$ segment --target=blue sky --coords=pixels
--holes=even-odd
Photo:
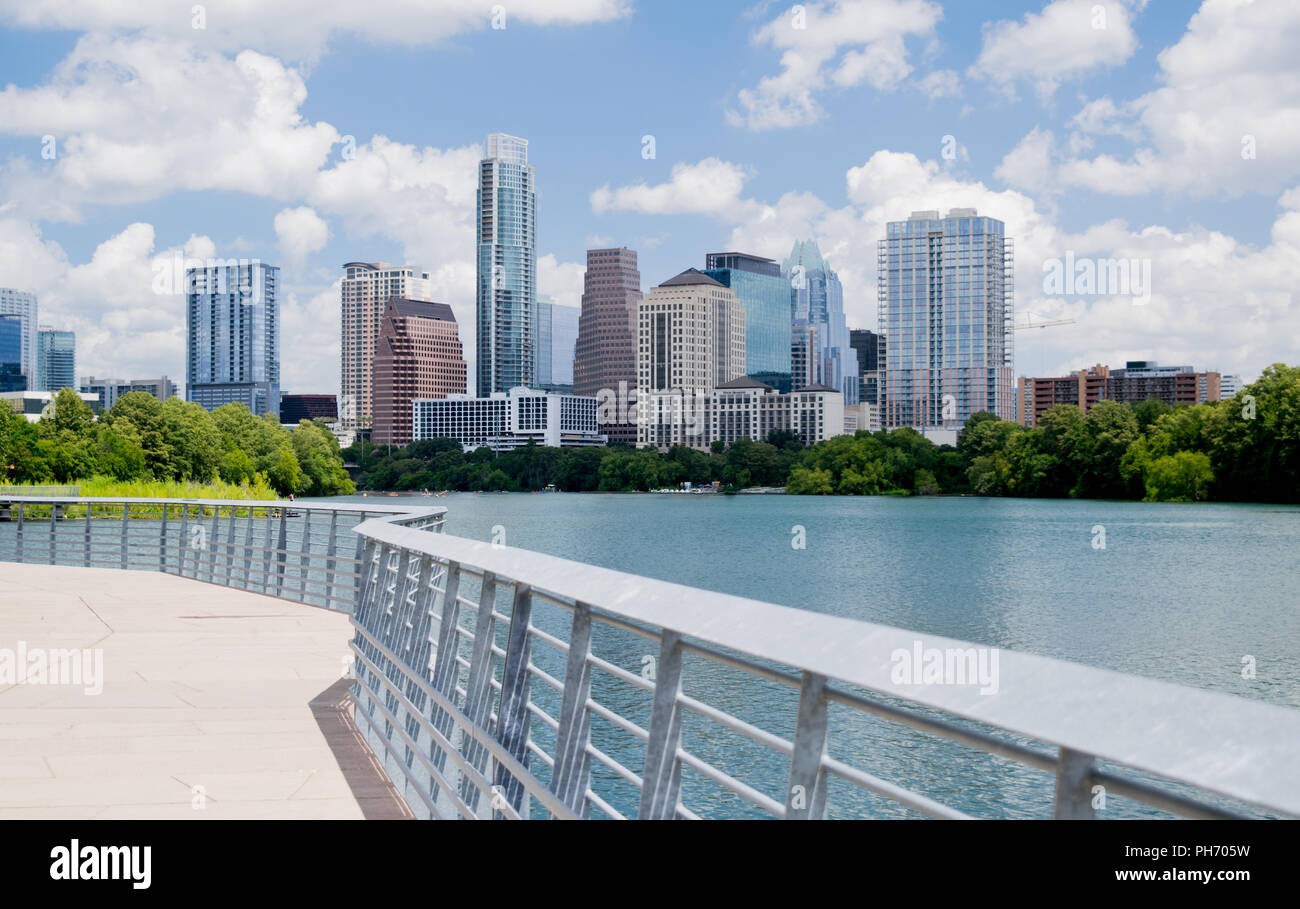
[[[71,0],[51,10],[0,0],[0,284],[38,291],[44,320],[79,331],[79,373],[183,376],[183,309],[150,289],[152,261],[178,247],[200,256],[254,256],[281,265],[285,286],[282,388],[303,392],[337,391],[339,265],[351,259],[409,261],[433,268],[438,295],[456,308],[467,353],[472,356],[472,170],[488,131],[528,137],[539,186],[539,290],[576,305],[588,245],[627,245],[639,251],[645,288],[726,247],[781,258],[796,237],[814,236],[843,280],[851,325],[875,325],[875,245],[884,223],[917,209],[974,206],[1005,221],[1016,242],[1020,318],[1072,318],[1075,324],[1021,334],[1018,373],[1036,374],[1143,357],[1249,374],[1300,349],[1293,297],[1299,266],[1300,90],[1288,47],[1300,46],[1300,14],[1286,1],[941,3],[924,0],[844,0],[791,5],[551,0],[504,4],[506,28],[491,28],[493,3],[428,3],[426,13],[381,0],[365,6],[287,0],[272,12],[209,2],[203,29],[192,28],[190,3]],[[1151,260],[1152,298],[1048,296],[1041,285],[1043,263],[1066,254]],[[55,136],[59,156],[42,159],[44,136]],[[358,155],[344,159],[344,136],[353,136]],[[641,155],[645,135],[654,136],[655,158]],[[1239,153],[1249,134],[1254,157]]]

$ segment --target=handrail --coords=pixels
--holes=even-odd
[[[987,774],[990,794],[1013,788],[1016,813],[1038,800],[1058,818],[1113,816],[1106,797],[1187,816],[1300,815],[1300,711],[1181,685],[703,590],[444,533],[446,508],[362,503],[0,496],[0,559],[156,570],[352,612],[356,719],[366,741],[413,811],[424,817],[688,817],[755,813],[795,819],[879,813],[879,799],[930,817],[969,817],[971,801],[953,806],[931,776],[911,790],[896,780],[927,760],[975,762],[967,771]],[[938,676],[899,674],[900,663],[938,653]],[[994,673],[975,682],[942,674],[987,657]]]

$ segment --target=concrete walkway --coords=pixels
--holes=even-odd
[[[350,625],[345,615],[157,573],[90,568],[51,567],[0,562],[0,818],[397,818],[409,814],[355,730],[344,669],[349,656]],[[78,684],[41,683],[37,661],[65,648],[87,648],[89,663],[76,651],[83,674]],[[95,650],[102,650],[102,692],[93,694]]]

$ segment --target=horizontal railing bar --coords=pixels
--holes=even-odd
[[[828,756],[824,756],[820,764],[826,771],[855,784],[861,788],[871,791],[932,817],[946,819],[973,819],[968,815],[934,800],[881,779]]]

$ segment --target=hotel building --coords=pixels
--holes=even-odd
[[[729,445],[743,437],[763,442],[774,429],[794,432],[808,445],[845,433],[846,414],[842,393],[827,386],[816,385],[785,393],[745,375],[706,392],[654,391],[645,396],[642,444],[664,450],[678,444],[707,451],[715,440]]]
[[[415,440],[450,438],[458,440],[467,452],[483,446],[495,451],[508,451],[531,444],[554,447],[588,447],[605,445],[608,438],[598,432],[596,399],[592,397],[551,393],[517,386],[506,392],[496,392],[485,398],[456,393],[440,400],[418,399],[412,405]]]

